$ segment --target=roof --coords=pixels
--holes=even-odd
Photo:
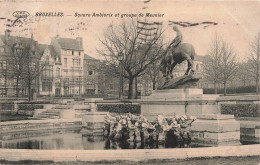
[[[57,38],[57,40],[59,44],[61,47],[61,48],[65,49],[78,50],[82,51],[84,50],[81,43],[76,39],[66,38]]]
[[[99,60],[97,59],[92,57],[86,54],[84,54],[84,60]]]
[[[47,50],[47,47],[50,51],[51,56],[52,58],[56,58],[58,55],[53,46],[51,45],[43,44],[39,44],[40,55],[42,56],[46,48]]]
[[[32,41],[32,39],[30,38],[21,37],[17,36],[10,36],[7,43],[9,45],[15,44],[21,41],[24,42],[26,42],[26,44]],[[5,35],[0,35],[0,39],[4,42],[3,43],[7,44],[5,42]],[[34,40],[33,40],[34,43],[38,42]]]

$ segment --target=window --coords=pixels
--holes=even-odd
[[[47,82],[45,81],[43,82],[42,83],[42,91],[52,91],[52,82],[48,82],[47,80]]]
[[[81,52],[79,52],[79,57],[81,54]]]
[[[67,66],[67,58],[64,58],[64,66]]]
[[[81,61],[79,60],[81,59],[73,59],[73,66],[80,66]]]
[[[67,76],[68,76],[68,70],[64,70],[64,75]]]
[[[74,55],[74,51],[72,51],[72,55]]]
[[[88,71],[88,75],[93,75],[93,71]]]
[[[56,76],[59,77],[60,75],[60,68],[56,68]]]
[[[7,89],[5,88],[0,88],[0,96],[3,96],[1,97],[6,96],[7,96]]]
[[[6,70],[7,69],[6,62],[7,61],[0,61],[0,69],[2,70]]]
[[[49,64],[49,56],[46,56],[46,64]]]
[[[95,81],[93,80],[87,80],[86,83],[86,89],[95,89]]]
[[[46,77],[52,77],[53,76],[53,72],[52,68],[47,68],[43,70],[43,76]]]

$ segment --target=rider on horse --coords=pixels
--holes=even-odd
[[[175,49],[182,41],[182,35],[181,31],[176,27],[178,26],[173,26],[173,30],[177,33],[175,38],[174,39],[170,44],[169,46],[171,49]]]
[[[173,26],[173,30],[177,33],[176,36],[169,45],[166,50],[166,54],[164,58],[164,59],[166,62],[167,67],[170,67],[173,61],[172,57],[172,53],[182,41],[182,35],[181,31],[176,27],[178,26]]]
[[[163,55],[164,56],[160,64],[160,69],[163,74],[164,78],[165,76],[167,81],[170,78],[167,76],[171,76],[172,79],[173,77],[172,72],[174,68],[176,65],[181,63],[186,60],[188,63],[188,67],[185,73],[185,75],[188,75],[190,70],[193,72],[194,72],[193,67],[193,62],[195,54],[195,50],[193,46],[191,44],[185,43],[181,43],[182,41],[182,34],[179,29],[175,26],[174,25],[173,30],[178,33],[177,34],[176,36],[169,45],[165,51]]]

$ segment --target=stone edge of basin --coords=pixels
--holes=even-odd
[[[254,145],[228,146],[215,147],[197,148],[185,148],[163,149],[148,149],[118,150],[38,150],[16,149],[0,149],[0,159],[8,161],[20,161],[24,160],[39,161],[52,161],[56,162],[71,161],[91,161],[89,162],[98,161],[112,161],[119,160],[138,161],[142,161],[156,159],[185,159],[189,158],[210,157],[223,157],[246,156],[260,156],[260,147],[259,143]]]

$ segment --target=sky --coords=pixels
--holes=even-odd
[[[96,49],[100,48],[100,43],[99,39],[102,39],[106,28],[112,24],[116,26],[124,19],[129,20],[132,18],[128,18],[115,17],[115,14],[138,14],[155,13],[163,14],[163,17],[151,18],[146,18],[149,22],[158,21],[163,23],[163,26],[166,30],[164,35],[167,42],[172,40],[176,34],[172,29],[173,24],[169,24],[169,20],[176,23],[184,22],[193,23],[198,23],[197,26],[184,27],[177,25],[183,34],[183,41],[194,45],[196,53],[203,56],[207,54],[213,37],[217,33],[232,46],[237,54],[237,60],[245,60],[248,54],[249,44],[260,30],[260,1],[254,0],[249,1],[235,0],[226,1],[192,0],[184,0],[180,1],[174,0],[171,1],[167,0],[137,0],[133,1],[127,0],[100,0],[96,1],[92,0],[70,1],[71,0],[61,1],[57,1],[43,0],[35,2],[31,0],[30,1],[0,2],[0,34],[4,34],[6,28],[12,30],[11,35],[30,37],[32,33],[38,42],[44,44],[50,44],[51,38],[57,35],[64,37],[71,38],[82,37],[85,53],[95,58],[101,58],[97,53]],[[99,18],[97,17],[75,17],[75,13],[82,14],[91,14],[95,13],[103,13],[113,14],[112,17]],[[36,16],[36,12],[63,12],[64,17],[40,17]],[[12,15],[16,11],[27,11],[30,15],[26,19],[20,19],[14,23],[17,18]],[[211,22],[215,24],[204,24],[201,22]],[[12,27],[6,27],[9,23]],[[138,17],[141,19],[145,19],[145,17]]]

